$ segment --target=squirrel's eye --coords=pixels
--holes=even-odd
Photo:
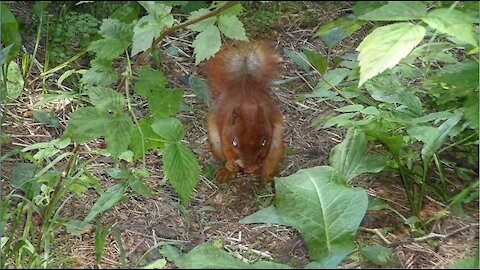
[[[261,145],[263,148],[266,144],[266,139],[263,139],[262,143],[261,144]]]
[[[232,143],[233,146],[236,147],[238,146],[237,138],[235,137],[234,136]]]

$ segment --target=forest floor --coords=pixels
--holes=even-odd
[[[128,267],[134,267],[148,249],[161,242],[174,244],[187,251],[204,242],[221,242],[230,254],[251,262],[261,259],[287,264],[297,268],[304,267],[309,261],[306,245],[297,231],[286,226],[258,224],[240,224],[239,220],[273,203],[274,189],[265,186],[253,176],[243,174],[227,183],[220,183],[202,176],[187,207],[183,208],[175,191],[164,178],[160,154],[152,151],[148,154],[146,167],[150,175],[146,182],[155,195],[151,200],[134,195],[128,196],[104,216],[104,224],[111,224],[120,231],[122,247],[118,245],[112,233],[107,238],[101,268],[119,268],[123,249]],[[284,61],[280,79],[298,78],[286,84],[273,85],[271,92],[286,119],[286,156],[281,166],[279,176],[288,176],[301,169],[328,164],[329,151],[344,139],[345,129],[309,127],[313,118],[330,115],[341,105],[308,100],[300,102],[294,101],[295,95],[313,91],[303,71],[283,52],[283,47],[297,52],[307,48],[326,56],[325,46],[320,39],[314,39],[313,35],[318,27],[352,11],[349,2],[296,2],[301,8],[288,10],[267,25],[268,31],[258,25],[245,23],[249,37],[266,39],[278,48]],[[469,227],[479,221],[478,200],[463,206],[464,216],[446,215],[430,226],[427,230],[447,237],[435,237],[427,241],[415,241],[411,229],[391,210],[368,211],[355,238],[357,243],[386,245],[390,242],[402,242],[391,247],[395,255],[396,268],[444,268],[474,253],[478,246],[478,225]],[[2,145],[2,153],[43,141],[60,138],[73,108],[66,103],[52,103],[44,105],[57,113],[61,128],[54,128],[37,122],[31,115],[32,106],[48,91],[58,90],[56,82],[62,71],[46,80],[46,90],[40,82],[29,86],[27,82],[43,71],[44,51],[39,47],[36,69],[27,80],[21,98],[3,105],[5,120],[2,125],[2,132],[10,138],[9,142]],[[197,156],[202,167],[208,164],[218,165],[208,148],[205,120],[207,105],[195,97],[188,83],[188,78],[192,73],[202,77],[201,67],[194,64],[191,31],[180,31],[165,39],[161,48],[174,46],[185,52],[184,56],[163,59],[161,69],[169,79],[169,87],[184,88],[184,104],[191,108],[176,115],[185,126],[185,143]],[[78,237],[69,234],[62,227],[55,231],[55,241],[52,252],[58,260],[71,260],[69,267],[95,268],[95,240],[91,232]],[[409,208],[400,177],[386,173],[360,177],[352,185],[364,188],[370,196],[383,199],[399,212],[408,217]],[[82,215],[88,211],[98,197],[93,190],[81,195],[72,197],[62,213],[65,217]],[[90,167],[104,189],[118,183],[106,174],[104,169],[112,166],[111,159],[99,158]],[[333,55],[353,52],[368,31],[362,29],[334,47]],[[342,262],[338,268],[378,268],[356,252]],[[427,194],[422,215],[431,217],[446,206]],[[3,195],[9,191],[8,184],[13,164],[17,159],[3,160],[2,167]],[[81,146],[80,160],[89,158],[88,147],[95,148],[97,141]],[[25,51],[32,53],[36,37],[25,37]],[[146,256],[145,263],[162,257],[154,250]],[[464,184],[460,179],[451,179],[451,184],[460,189]],[[456,234],[448,233],[464,227]],[[24,12],[13,8],[12,12]],[[317,14],[310,13],[313,8]]]

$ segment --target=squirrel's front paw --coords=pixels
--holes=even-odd
[[[224,167],[222,168],[221,168],[216,171],[215,178],[221,182],[227,182],[230,178],[230,177],[234,175],[235,173],[228,170],[228,169]]]

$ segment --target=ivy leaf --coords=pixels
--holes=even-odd
[[[366,81],[387,69],[395,66],[403,58],[408,55],[411,50],[422,40],[425,35],[426,31],[424,27],[419,25],[415,25],[411,23],[397,23],[385,26],[378,27],[363,40],[356,50],[360,52],[358,58],[360,62],[360,76],[359,87]]]
[[[134,56],[140,52],[142,52],[150,48],[154,38],[158,37],[163,27],[157,24],[153,17],[150,15],[148,15],[143,17],[135,24],[134,29],[134,34],[132,40],[133,40],[132,49],[131,55]]]
[[[191,25],[187,26],[188,29],[198,32],[201,32],[210,27],[214,26],[214,25],[216,21],[216,17],[210,17],[208,18]],[[190,16],[188,18],[189,20],[197,18],[206,14],[211,11],[205,8],[203,8],[192,12]]]
[[[121,185],[122,184],[118,184],[111,187],[103,193],[100,197],[94,204],[90,210],[84,221],[84,223],[90,222],[99,214],[108,210],[117,204],[125,195],[125,186]]]
[[[169,117],[171,118],[159,119],[155,120],[151,127],[154,132],[159,135],[163,138],[169,143],[175,143],[179,142],[183,139],[184,135],[184,130],[183,126],[179,120],[175,118]]]
[[[117,73],[113,72],[112,67],[112,60],[100,58],[95,58],[90,62],[91,68],[82,76],[81,83],[88,85],[93,85],[108,86],[117,81],[118,77]]]
[[[177,192],[184,203],[187,204],[194,189],[198,182],[200,169],[199,166],[198,161],[193,153],[185,146],[178,142],[176,143],[167,145],[163,152],[163,157],[164,171],[165,175]]]
[[[476,38],[474,30],[474,19],[465,13],[456,9],[442,8],[432,10],[425,18],[421,19],[432,27],[443,33],[450,35],[475,46],[478,46],[477,38]]]
[[[421,2],[417,1],[390,1],[389,3],[378,8],[360,16],[359,19],[363,20],[382,21],[393,21],[410,20],[414,20],[421,19],[427,15],[427,6]]]
[[[135,127],[132,132],[132,137],[130,145],[134,155],[134,159],[136,160],[144,156],[148,150],[153,149],[157,149],[163,146],[162,138],[158,134],[153,131],[151,127],[152,123],[152,117],[146,117],[138,121],[138,127]],[[141,130],[142,134],[140,133],[139,129]]]
[[[196,36],[192,44],[194,48],[194,52],[196,57],[195,64],[197,65],[204,60],[208,59],[214,55],[215,53],[219,51],[221,44],[220,34],[219,30],[216,26],[212,25],[204,30]]]
[[[135,83],[134,88],[135,92],[143,97],[149,97],[151,92],[156,89],[165,88],[167,81],[167,79],[161,71],[157,70],[153,70],[147,66],[142,66],[138,72],[138,78]]]
[[[149,107],[154,118],[164,118],[169,116],[179,111],[180,106],[183,96],[183,89],[171,89],[159,88],[152,92],[148,100]]]
[[[352,128],[347,131],[347,137],[339,144],[334,147],[331,151],[329,162],[338,174],[341,180],[348,183],[357,176],[364,173],[378,173],[384,168],[386,159],[384,156],[372,156],[367,153],[367,141],[364,132],[360,129],[356,128]]]
[[[235,16],[229,16],[223,15],[218,17],[218,27],[221,32],[226,36],[230,38],[239,40],[248,41],[248,39],[246,35],[243,23]]]
[[[109,110],[115,112],[120,112],[124,105],[124,101],[123,96],[119,93],[110,88],[102,87],[95,87],[93,86],[88,88],[88,94],[90,102],[96,107],[105,110]]]

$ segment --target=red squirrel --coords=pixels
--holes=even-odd
[[[212,95],[212,100],[207,117],[208,136],[210,148],[214,156],[225,164],[216,171],[216,178],[221,181],[226,181],[238,172],[259,174],[267,182],[271,182],[276,174],[283,156],[284,148],[284,122],[282,113],[268,93],[269,84],[279,71],[281,58],[266,42],[253,42],[236,44],[222,48],[214,57],[205,62],[204,68],[208,86]]]

